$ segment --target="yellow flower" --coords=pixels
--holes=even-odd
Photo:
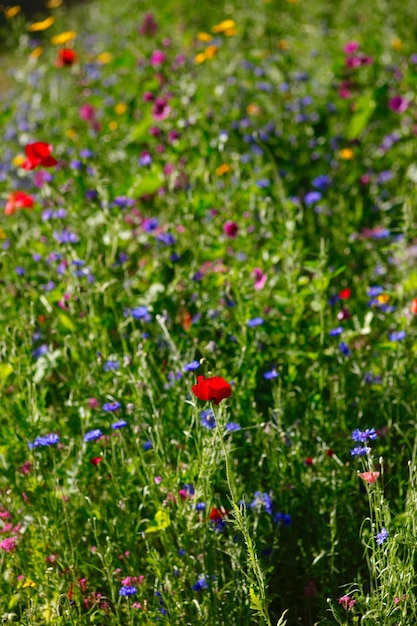
[[[31,59],[35,59],[39,58],[42,54],[44,49],[40,46],[34,48],[30,54],[29,56]]]
[[[25,156],[21,154],[19,154],[13,158],[12,162],[14,166],[19,167],[25,160]]]
[[[229,37],[234,36],[237,34],[237,30],[235,28],[231,28],[224,31],[225,36]]]
[[[250,115],[255,115],[259,114],[261,110],[259,106],[255,103],[252,103],[247,106],[247,113]]]
[[[54,9],[59,7],[62,5],[63,1],[64,0],[48,0],[47,4],[46,2],[46,7],[50,9]]]
[[[212,32],[216,34],[219,33],[223,33],[228,30],[233,29],[234,29],[236,25],[234,20],[228,19],[229,20],[225,20],[218,24],[212,27]]]
[[[209,42],[212,40],[212,36],[208,33],[204,32],[200,32],[199,34],[198,32],[197,39],[200,41],[205,42]]]
[[[68,138],[74,141],[77,141],[79,137],[77,133],[74,128],[68,128],[65,133]]]
[[[394,38],[391,42],[391,46],[394,51],[399,51],[402,49],[403,45],[402,41],[398,38]]]
[[[204,52],[200,52],[202,53],[198,53],[195,57],[194,60],[195,63],[199,64],[203,63],[206,59],[206,56]]]
[[[387,294],[379,294],[377,298],[378,303],[382,304],[386,304],[390,299],[390,296]]]
[[[110,63],[113,57],[111,53],[109,52],[104,52],[100,54],[99,54],[96,59],[98,63],[105,64]]]
[[[218,49],[218,47],[214,45],[211,45],[207,47],[205,51],[205,55],[206,59],[210,59],[214,57],[217,53]]]
[[[53,17],[49,17],[42,21],[36,22],[27,27],[30,32],[37,32],[45,30],[52,26],[55,20]]]
[[[23,588],[32,587],[36,587],[36,583],[29,579],[23,584]]]
[[[0,239],[4,239],[8,237],[7,236],[4,230],[0,228]]]
[[[127,108],[127,105],[124,103],[118,103],[114,108],[116,114],[118,115],[122,115],[126,112]]]
[[[20,13],[21,11],[21,7],[18,5],[14,5],[16,6],[6,7],[4,10],[4,11],[6,18],[10,19],[14,17]]]
[[[216,168],[215,172],[217,176],[221,176],[231,171],[232,169],[232,167],[228,164],[225,163]]]
[[[354,153],[352,149],[348,148],[343,148],[339,153],[339,157],[343,160],[350,160],[354,157]]]
[[[73,41],[76,37],[76,32],[74,31],[65,31],[61,33],[52,37],[50,42],[54,45],[62,45],[66,44],[71,41]]]
[[[280,50],[285,50],[289,48],[289,43],[284,39],[279,39],[277,43],[277,48]]]
[[[118,127],[118,123],[115,121],[111,121],[108,125],[109,129],[112,130],[116,130]]]

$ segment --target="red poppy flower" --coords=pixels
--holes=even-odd
[[[351,294],[351,289],[349,288],[345,288],[340,291],[339,294],[340,299],[345,300],[350,298]]]
[[[225,381],[222,377],[213,377],[205,379],[204,376],[198,376],[197,380],[197,384],[192,387],[192,391],[197,398],[204,401],[213,400],[216,405],[218,405],[220,401],[231,396],[232,390],[230,384]]]
[[[97,457],[93,457],[95,458],[90,459],[90,463],[93,465],[97,466],[98,464],[102,462],[103,458],[104,457],[99,456]]]
[[[57,164],[57,160],[51,156],[52,146],[44,142],[35,142],[26,146],[25,150],[27,157],[22,164],[22,169],[31,170],[39,166],[48,167],[52,167]]]
[[[417,314],[417,298],[414,298],[412,301],[410,308],[412,314],[415,315]]]
[[[34,203],[34,199],[29,195],[24,192],[20,191],[10,192],[4,211],[5,215],[10,215],[14,214],[17,209],[25,208],[29,209],[33,208]]]
[[[213,506],[211,509],[209,517],[210,520],[215,522],[223,520],[229,513],[230,512]]]
[[[58,52],[57,58],[55,63],[57,67],[72,66],[77,60],[77,55],[75,51],[71,49],[65,48],[61,48]]]

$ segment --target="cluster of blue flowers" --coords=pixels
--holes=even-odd
[[[29,449],[34,449],[40,447],[48,447],[52,445],[57,445],[60,440],[60,436],[54,433],[52,433],[45,436],[39,436],[35,438],[33,442],[28,442]]]
[[[371,448],[366,445],[369,440],[373,440],[377,438],[377,434],[375,428],[367,429],[363,431],[356,429],[353,431],[352,436],[353,441],[364,444],[361,446],[357,446],[353,448],[350,452],[352,456],[365,456],[370,452]]]

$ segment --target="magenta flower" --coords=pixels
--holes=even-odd
[[[346,54],[354,54],[358,51],[359,47],[359,43],[356,41],[351,41],[347,43],[346,43],[344,47],[343,48],[343,52]]]
[[[396,96],[392,98],[391,98],[389,102],[389,108],[393,111],[397,113],[402,113],[406,111],[409,105],[408,101],[404,98],[401,96]]]
[[[152,114],[153,118],[157,121],[161,121],[167,118],[170,114],[171,110],[166,99],[158,96],[155,100],[154,105],[152,109]]]
[[[13,536],[5,539],[0,542],[0,549],[1,549],[8,553],[12,552],[16,547],[17,542],[19,537]]]
[[[234,222],[229,221],[224,224],[224,225],[223,229],[226,236],[230,238],[236,238],[236,237],[238,233],[238,225]]]
[[[255,282],[254,286],[255,290],[262,290],[267,280],[267,276],[260,268],[256,268],[252,271],[251,275],[254,279],[255,277]]]
[[[165,61],[166,57],[165,53],[159,50],[155,50],[151,55],[150,59],[150,63],[153,67],[154,66],[160,65]]]

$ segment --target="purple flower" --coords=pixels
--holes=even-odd
[[[329,331],[329,335],[332,336],[338,336],[342,334],[344,329],[342,328],[344,327],[337,327]]]
[[[364,446],[365,447],[358,447],[360,446],[353,448],[350,452],[352,456],[364,456],[370,452],[372,448],[368,447]]]
[[[278,525],[286,526],[290,525],[292,520],[290,515],[286,513],[279,512],[274,514],[273,520],[275,524],[280,524]]]
[[[267,380],[270,380],[278,378],[279,374],[274,367],[273,369],[263,374],[263,378]]]
[[[60,440],[59,435],[52,433],[45,436],[40,436],[36,438],[33,442],[28,442],[29,449],[32,449],[40,447],[47,447],[52,445],[56,445]]]
[[[268,514],[272,515],[272,500],[269,494],[265,492],[256,491],[254,495],[254,499],[249,506],[253,509],[262,510],[260,509],[265,508],[265,510]]]
[[[120,588],[119,592],[119,596],[128,597],[136,594],[138,590],[135,586],[129,586],[125,585]]]
[[[320,201],[322,198],[322,194],[318,191],[311,191],[306,194],[304,198],[304,203],[308,206],[310,206],[315,203]]]
[[[397,113],[402,113],[406,111],[409,105],[408,101],[404,98],[401,96],[395,96],[389,100],[389,108],[393,111]]]
[[[124,420],[120,420],[115,423],[112,424],[111,427],[114,430],[120,429],[125,427],[127,426],[127,422]]]
[[[196,360],[193,361],[185,365],[183,369],[184,369],[185,372],[194,371],[200,367],[200,362]]]
[[[230,423],[226,424],[225,428],[227,432],[235,432],[240,430],[241,428],[240,424],[239,424],[235,422],[228,422]]]
[[[153,446],[152,442],[148,440],[149,441],[144,442],[142,447],[145,452],[150,450],[154,447]]]
[[[366,429],[363,431],[358,430],[360,429],[355,429],[352,434],[352,440],[356,442],[365,443],[370,439],[374,441],[377,437],[376,429],[372,428],[370,429]]]
[[[217,426],[214,414],[211,408],[205,410],[201,411],[200,416],[200,422],[202,426],[209,429],[213,429]]]
[[[403,340],[406,336],[406,335],[405,331],[394,331],[389,334],[389,338],[391,342],[399,341]]]
[[[197,582],[192,586],[192,590],[196,591],[200,591],[206,589],[208,589],[208,584],[206,578],[208,577],[203,574],[201,574],[198,578]]]
[[[254,317],[256,318],[249,319],[247,322],[247,326],[252,327],[256,327],[262,325],[264,322],[263,318],[259,317]]]
[[[339,344],[339,348],[343,355],[345,356],[349,356],[350,354],[350,350],[348,346],[345,342],[340,342]]]
[[[44,355],[48,353],[48,348],[47,344],[42,344],[32,351],[32,356],[37,359]]]
[[[89,442],[94,441],[101,437],[103,433],[98,429],[93,429],[95,430],[88,431],[84,436],[84,440],[85,442]]]
[[[119,402],[115,401],[112,402],[103,404],[102,409],[107,412],[113,412],[121,408],[121,404]]]
[[[382,545],[387,539],[389,535],[389,532],[383,527],[379,533],[378,532],[375,538],[376,542],[378,545]]]
[[[103,366],[104,371],[108,372],[113,371],[117,371],[119,368],[119,361],[115,360],[109,360],[105,362]]]

